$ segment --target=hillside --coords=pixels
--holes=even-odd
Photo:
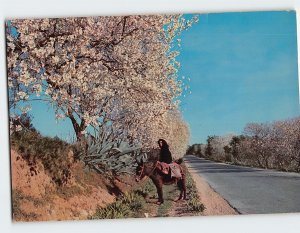
[[[114,202],[115,196],[109,190],[110,185],[107,181],[97,174],[92,172],[85,172],[82,166],[79,162],[74,162],[70,168],[72,174],[66,185],[59,186],[50,178],[40,160],[34,165],[29,164],[19,153],[11,149],[12,179],[13,221],[34,221],[57,220],[86,219],[95,212],[98,207],[103,207],[110,203]]]

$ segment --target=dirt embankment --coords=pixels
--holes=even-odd
[[[220,215],[236,215],[239,213],[231,207],[226,200],[225,200],[207,184],[205,180],[200,176],[191,168],[187,164],[189,171],[192,176],[198,190],[199,196],[202,203],[204,204],[205,208],[203,215],[207,216]]]
[[[13,221],[34,221],[57,220],[86,219],[96,211],[97,207],[103,207],[115,201],[115,197],[112,193],[104,179],[95,173],[89,172],[85,172],[81,164],[77,162],[72,165],[71,169],[73,174],[67,184],[62,187],[57,186],[46,173],[42,164],[38,162],[34,167],[28,165],[28,162],[21,157],[18,153],[13,150],[11,152],[12,181]]]

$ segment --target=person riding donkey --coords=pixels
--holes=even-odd
[[[172,157],[171,153],[169,149],[169,145],[167,143],[164,139],[159,139],[158,142],[158,144],[160,148],[159,161],[168,164],[172,163]]]
[[[180,178],[182,174],[181,168],[177,165],[183,161],[175,161],[175,164],[173,161],[172,155],[169,149],[169,146],[165,139],[159,139],[158,142],[159,147],[160,147],[159,161],[160,163],[158,165],[159,169],[165,174],[169,174],[171,178],[174,177]]]
[[[163,185],[167,185],[176,184],[180,190],[180,194],[177,201],[182,200],[186,200],[186,183],[185,172],[183,168],[179,164],[184,160],[180,159],[173,162],[172,155],[169,149],[167,142],[163,139],[159,139],[158,144],[160,148],[159,158],[154,161],[148,161],[143,158],[137,159],[136,176],[136,181],[138,182],[142,180],[146,176],[150,178],[153,182],[157,189],[158,197],[158,201],[157,203],[161,204],[164,202],[163,193],[162,189]]]

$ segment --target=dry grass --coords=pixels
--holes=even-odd
[[[33,176],[37,174],[36,167],[37,161],[41,162],[46,172],[57,185],[62,185],[68,182],[71,176],[70,168],[73,162],[73,157],[72,146],[56,137],[55,138],[45,137],[41,136],[38,132],[34,131],[25,131],[17,132],[11,135],[11,144],[14,149],[21,155],[24,160],[26,160],[31,170]]]

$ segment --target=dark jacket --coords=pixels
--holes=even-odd
[[[159,161],[162,162],[169,164],[172,163],[172,156],[170,151],[167,145],[163,145],[160,150],[160,154]]]

